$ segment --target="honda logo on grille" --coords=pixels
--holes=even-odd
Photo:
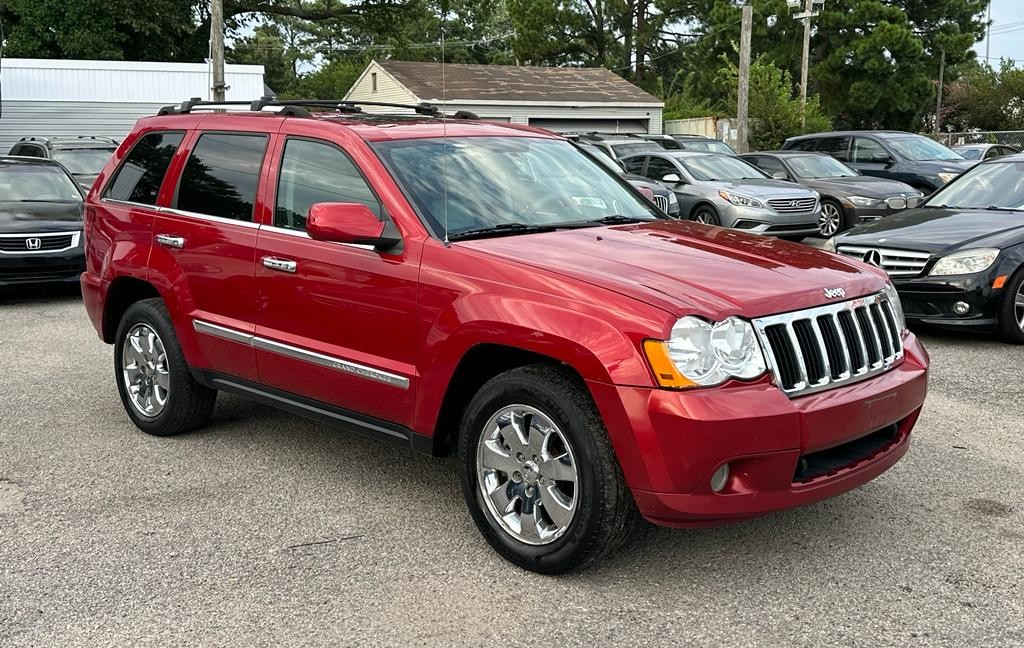
[[[866,263],[878,267],[882,267],[882,257],[881,253],[877,250],[870,250],[865,253],[862,259]]]
[[[42,245],[42,240],[37,237],[33,237],[25,239],[25,245],[28,250],[39,250]]]

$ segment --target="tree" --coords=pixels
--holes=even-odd
[[[943,120],[947,128],[957,131],[980,130],[1024,130],[1024,116],[1022,112],[1021,99],[1024,95],[1024,69],[1015,67],[1011,61],[1001,60],[998,70],[986,63],[962,65],[961,78],[948,86],[947,105]]]

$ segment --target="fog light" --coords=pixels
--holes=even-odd
[[[968,303],[962,301],[958,301],[953,304],[953,311],[959,315],[964,315],[971,309]]]
[[[717,493],[723,490],[728,480],[730,472],[729,464],[723,464],[713,475],[710,481],[711,490]]]

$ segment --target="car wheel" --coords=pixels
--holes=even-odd
[[[709,225],[715,225],[717,226],[721,224],[718,214],[711,206],[703,205],[695,209],[691,217],[693,221]]]
[[[119,393],[126,411],[135,425],[148,434],[167,436],[188,432],[204,424],[211,415],[216,399],[216,391],[203,386],[196,382],[189,370],[165,306],[160,298],[138,301],[128,308],[119,324],[114,351],[115,376]]]
[[[1024,344],[1024,267],[1020,267],[1014,274],[1006,286],[998,318],[1000,333],[1005,340],[1015,344]]]
[[[463,494],[475,523],[490,545],[503,557],[524,569],[553,575],[585,567],[620,548],[636,525],[638,514],[601,419],[588,392],[569,372],[552,367],[538,365],[512,369],[488,381],[473,398],[462,417],[459,444],[459,465]]]
[[[824,200],[821,204],[821,212],[818,219],[818,225],[819,235],[827,239],[848,228],[844,212],[840,204],[831,200]]]

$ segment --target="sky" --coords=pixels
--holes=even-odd
[[[991,6],[992,30],[988,56],[992,65],[997,68],[1000,57],[1012,59],[1016,62],[1018,66],[1024,65],[1024,0],[991,0]],[[980,60],[986,56],[986,41],[982,40],[975,44],[974,48]]]

